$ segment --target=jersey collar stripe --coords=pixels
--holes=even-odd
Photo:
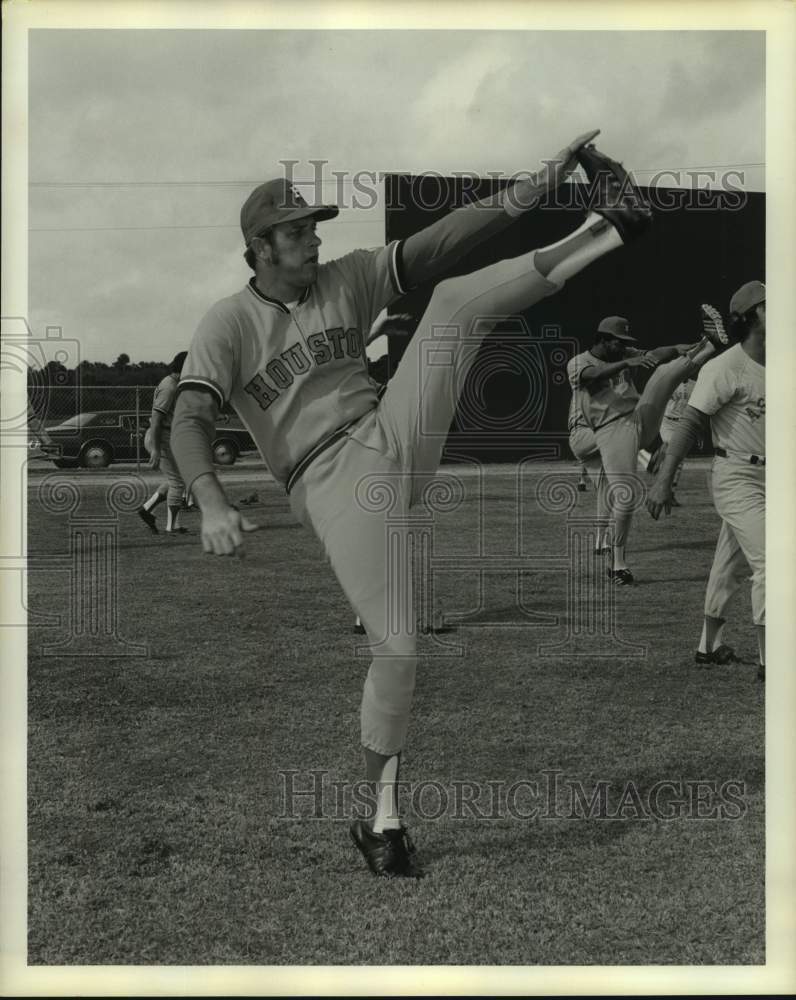
[[[395,240],[388,249],[388,268],[390,279],[394,289],[398,295],[405,295],[408,291],[407,287],[402,275],[402,261],[400,252],[402,245],[402,241]]]
[[[289,310],[285,304],[279,300],[269,297],[256,288],[254,281],[256,279],[250,279],[247,287],[258,300],[273,306],[279,309],[284,313],[289,314]],[[303,304],[308,300],[310,293],[310,287],[307,286],[298,300],[298,304]]]
[[[198,386],[204,389],[209,389],[217,397],[220,406],[224,407],[225,401],[224,393],[216,383],[209,379],[196,376],[188,376],[181,379],[179,385],[179,390],[193,386]]]

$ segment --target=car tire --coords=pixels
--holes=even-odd
[[[90,441],[82,448],[80,458],[80,465],[85,468],[95,469],[108,467],[111,463],[113,455],[112,450],[107,443],[100,441]]]
[[[78,467],[79,463],[77,459],[65,459],[61,458],[59,459],[53,459],[54,466],[59,469],[74,469]]]
[[[239,453],[237,445],[233,440],[226,438],[219,438],[213,444],[213,459],[215,464],[221,466],[230,466],[234,464],[238,457]]]

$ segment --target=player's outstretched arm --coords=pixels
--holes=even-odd
[[[202,542],[205,552],[220,555],[240,554],[244,532],[256,530],[258,526],[243,516],[229,502],[214,471],[212,456],[212,440],[219,409],[218,403],[213,393],[187,388],[181,391],[177,399],[171,433],[171,447],[188,492],[192,493],[202,512]]]
[[[445,276],[463,256],[486,239],[503,231],[517,218],[534,207],[544,195],[558,187],[577,166],[576,153],[598,134],[600,130],[592,130],[577,137],[550,159],[545,161],[542,169],[520,179],[502,191],[459,208],[431,225],[407,238],[403,244],[401,253],[402,273],[407,289]]]
[[[671,512],[672,496],[672,483],[676,470],[698,440],[709,428],[709,417],[688,404],[673,435],[646,501],[646,508],[655,521],[664,510],[668,516]]]

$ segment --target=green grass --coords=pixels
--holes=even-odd
[[[658,780],[743,781],[745,813],[734,819],[538,819],[409,819],[427,877],[420,881],[374,880],[348,840],[346,819],[280,819],[278,771],[326,769],[335,780],[359,780],[358,705],[367,661],[354,658],[350,611],[312,535],[293,524],[285,499],[277,488],[250,481],[229,487],[234,498],[257,488],[262,502],[251,513],[269,528],[249,537],[245,560],[203,557],[196,535],[172,539],[148,536],[134,515],[121,516],[119,543],[119,632],[127,640],[149,643],[149,657],[44,657],[40,646],[63,636],[62,629],[31,628],[29,672],[29,960],[30,964],[758,964],[764,957],[764,687],[756,682],[748,588],[735,601],[728,639],[748,663],[697,671],[692,661],[718,522],[706,492],[704,465],[686,469],[680,493],[685,506],[659,525],[638,514],[629,557],[640,584],[617,592],[619,633],[625,640],[649,644],[646,658],[540,657],[535,647],[563,635],[562,628],[529,629],[516,607],[512,574],[489,576],[479,617],[503,624],[456,628],[442,638],[465,643],[466,657],[422,657],[403,778],[410,782],[540,780],[543,769],[558,769],[562,781],[609,781],[614,801],[629,781],[644,796]],[[497,554],[514,544],[514,510],[507,470],[496,470],[486,483],[486,551]],[[29,554],[39,556],[68,552],[68,517],[43,512],[31,490]],[[529,552],[548,555],[563,552],[565,519],[530,506],[522,518]],[[532,573],[523,581],[528,607],[566,619],[564,575]],[[31,610],[69,616],[68,576],[33,572],[28,586]],[[439,518],[437,552],[474,552],[475,504]],[[446,612],[476,605],[476,584],[459,573],[440,580],[440,607]],[[101,511],[101,487],[83,486],[84,512]],[[591,492],[578,499],[585,512],[595,503]],[[198,529],[198,515],[185,515],[184,524]]]

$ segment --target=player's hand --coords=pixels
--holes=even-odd
[[[243,537],[245,533],[259,530],[260,526],[242,515],[236,508],[228,506],[203,510],[201,532],[203,548],[206,553],[217,555],[242,555]]]
[[[657,480],[650,489],[647,496],[646,505],[648,511],[653,519],[657,521],[664,510],[668,517],[671,513],[671,508],[673,495],[670,482],[663,480]]]
[[[657,361],[652,357],[647,354],[639,354],[641,355],[630,356],[625,359],[628,368],[633,368],[654,369],[657,365]]]
[[[150,456],[148,466],[150,469],[157,470],[159,466],[161,457],[161,453],[160,449],[152,449],[150,452]]]

